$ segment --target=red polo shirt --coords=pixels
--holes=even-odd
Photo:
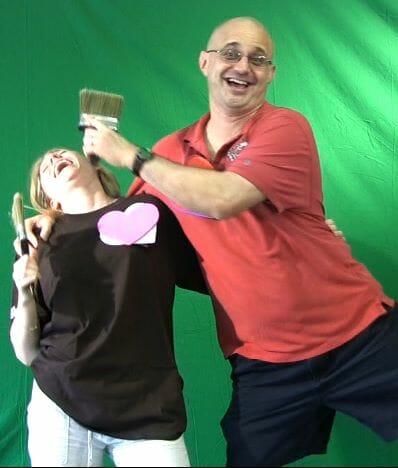
[[[195,165],[234,172],[250,181],[266,195],[268,200],[229,219],[217,220],[201,216],[177,206],[146,184],[137,190],[152,192],[161,197],[174,211],[185,232],[197,250],[210,286],[215,309],[219,342],[226,357],[236,352],[246,357],[274,362],[292,362],[321,354],[340,345],[354,337],[385,311],[383,304],[392,305],[393,301],[384,294],[381,286],[371,275],[364,265],[354,259],[345,241],[335,236],[325,222],[319,158],[312,130],[307,120],[298,112],[266,103],[245,127],[241,135],[220,149],[213,164],[204,139],[204,129],[209,118],[208,114],[193,125],[163,138],[153,148],[154,152],[182,165]],[[137,182],[129,190],[135,190]]]

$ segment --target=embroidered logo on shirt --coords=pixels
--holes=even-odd
[[[246,147],[248,146],[248,142],[245,140],[242,141],[234,145],[229,149],[227,153],[227,157],[230,161],[234,161],[239,155],[242,150]]]
[[[156,241],[157,224],[159,217],[159,212],[157,207],[150,203],[134,203],[128,207],[125,211],[111,211],[102,216],[97,223],[97,228],[99,232],[100,238],[105,244],[112,245],[152,244]]]

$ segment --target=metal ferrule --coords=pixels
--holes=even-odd
[[[104,124],[109,128],[113,130],[118,131],[118,125],[119,121],[116,117],[112,117],[100,115],[82,113],[80,115],[80,119],[79,124],[78,126],[79,130],[83,130],[88,126],[86,122],[86,118],[89,117],[93,118],[93,117]]]

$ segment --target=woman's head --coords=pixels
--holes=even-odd
[[[63,148],[54,148],[49,150],[34,163],[31,170],[30,196],[33,207],[40,212],[57,211],[62,212],[60,205],[60,199],[65,191],[65,187],[73,183],[79,173],[84,172],[86,179],[81,179],[81,183],[87,182],[87,186],[94,179],[95,184],[98,180],[106,194],[112,198],[120,197],[120,187],[116,178],[111,172],[102,166],[98,165],[93,165],[83,156],[77,152]]]

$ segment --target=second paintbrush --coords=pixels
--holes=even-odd
[[[14,194],[12,208],[12,218],[16,233],[21,245],[21,254],[29,254],[29,244],[26,233],[25,228],[24,213],[23,198],[21,193],[18,192]]]

